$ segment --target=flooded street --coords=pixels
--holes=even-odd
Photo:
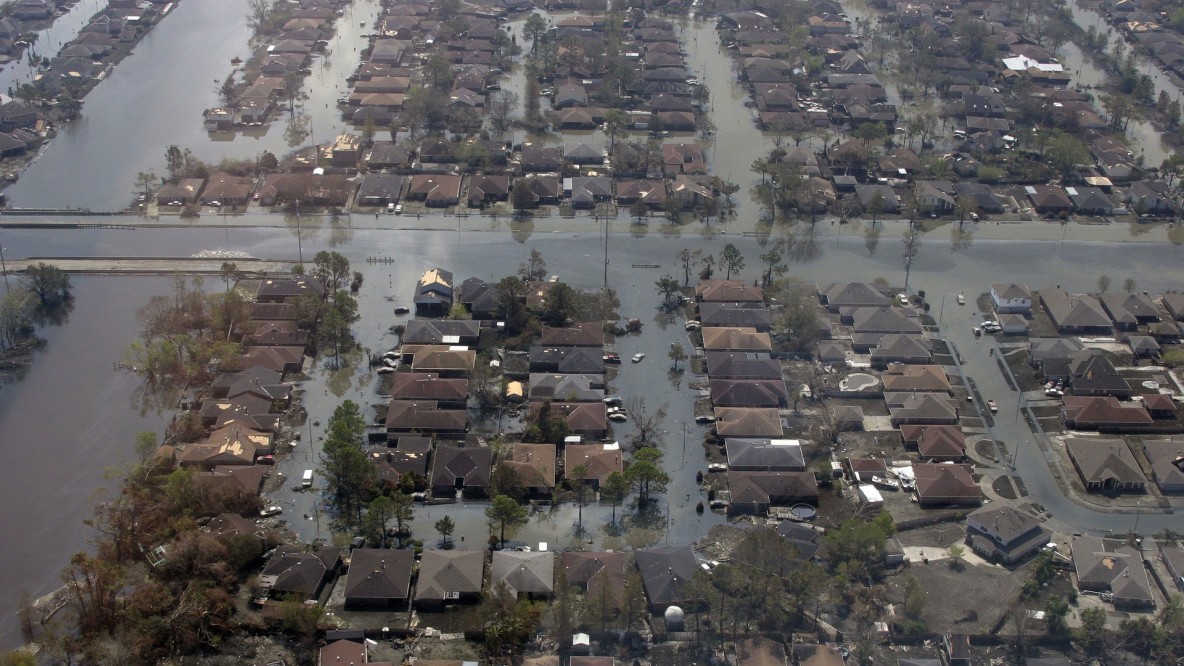
[[[238,0],[204,0],[181,3],[147,34],[131,54],[85,98],[82,118],[63,127],[37,160],[7,192],[12,206],[31,208],[75,207],[102,211],[124,209],[131,201],[137,172],[151,170],[163,175],[165,147],[174,144],[191,150],[198,158],[213,164],[225,158],[252,159],[265,150],[280,156],[292,150],[284,140],[287,110],[273,114],[271,125],[251,133],[206,133],[201,110],[218,104],[215,82],[231,72],[231,59],[250,57],[250,30],[246,25],[244,4]],[[303,145],[329,141],[345,127],[335,102],[346,87],[345,79],[355,69],[378,12],[378,0],[355,0],[337,22],[338,35],[329,42],[328,53],[313,60],[313,72],[305,81],[309,99],[304,103],[311,133]]]
[[[135,333],[134,311],[152,294],[169,290],[168,278],[75,278],[77,306],[66,325],[43,333],[50,341],[23,380],[0,389],[0,470],[0,500],[9,508],[1,528],[18,535],[3,552],[3,607],[14,610],[23,586],[36,596],[57,587],[57,575],[71,553],[85,544],[92,492],[105,484],[103,468],[128,462],[136,431],[163,431],[165,416],[132,409],[140,382],[110,368]],[[727,241],[735,244],[751,262],[740,278],[754,280],[759,270],[755,257],[762,251],[754,237],[701,235],[695,226],[665,234],[615,223],[610,234],[610,284],[619,291],[622,316],[642,318],[645,332],[618,340],[616,347],[623,356],[645,351],[646,361],[623,367],[616,385],[623,396],[646,395],[651,407],[668,404],[662,444],[672,482],[646,539],[670,544],[692,542],[723,517],[693,512],[699,497],[694,476],[703,466],[702,427],[690,423],[694,392],[689,389],[690,373],[672,384],[666,352],[671,342],[687,340],[680,320],[660,316],[654,282],[663,274],[681,275],[673,255],[682,246],[717,253]],[[386,330],[397,321],[393,305],[409,303],[415,280],[425,268],[438,265],[455,271],[458,281],[470,276],[493,278],[513,272],[533,247],[541,251],[551,272],[577,288],[598,289],[603,280],[602,233],[533,233],[529,227],[504,225],[498,232],[319,229],[306,238],[306,254],[335,244],[366,277],[359,298],[362,320],[355,328],[362,345],[374,350],[391,348],[397,339]],[[949,253],[948,241],[935,237],[926,240],[911,277],[916,288],[978,294],[1003,275],[1036,288],[1058,283],[1070,290],[1090,290],[1103,271],[1117,280],[1131,277],[1152,294],[1184,282],[1179,250],[1166,243],[1065,243],[979,240],[962,253]],[[199,251],[232,247],[266,259],[295,259],[294,236],[271,229],[201,227],[193,229],[168,229],[59,231],[4,229],[7,256],[188,256]],[[898,285],[903,279],[898,240],[885,236],[879,251],[869,258],[861,235],[822,237],[820,255],[809,264],[791,264],[791,272],[811,282],[887,279]],[[357,400],[366,408],[385,401],[375,395],[374,377],[357,363],[342,371],[328,370],[323,357],[304,389],[312,420],[325,424],[342,397]],[[431,544],[437,537],[433,524],[448,510],[467,546],[488,536],[482,502],[450,507],[417,507],[413,533]],[[291,482],[267,498],[283,504],[285,520],[305,539],[328,537],[328,519],[315,510],[316,493],[293,491]],[[529,543],[545,541],[564,548],[574,541],[575,508],[569,505],[537,517],[514,538]],[[292,479],[318,466],[321,427],[312,427],[294,452],[282,456],[277,469]],[[605,544],[610,507],[589,506],[584,509],[585,526],[597,545]],[[19,639],[11,610],[0,623],[0,643],[10,647]],[[401,257],[395,264],[367,264],[366,257]],[[615,437],[627,443],[632,425],[619,426]],[[682,423],[688,423],[684,463]],[[68,419],[53,414],[47,408],[71,413]]]

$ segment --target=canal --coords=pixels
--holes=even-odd
[[[18,181],[6,190],[11,206],[31,208],[75,207],[96,210],[118,210],[127,207],[133,196],[137,173],[150,170],[164,174],[164,149],[173,144],[189,149],[207,163],[216,164],[223,159],[252,159],[265,150],[281,156],[293,149],[285,142],[286,111],[276,113],[270,126],[251,133],[206,133],[200,112],[218,103],[215,82],[231,72],[233,58],[249,58],[251,30],[246,26],[245,7],[240,0],[204,0],[179,3],[168,17],[155,26],[113,72],[85,98],[82,118],[65,125]],[[335,101],[346,90],[346,79],[355,69],[379,11],[378,0],[355,0],[337,22],[338,33],[330,42],[326,54],[316,57],[304,86],[310,97],[303,104],[311,132],[302,145],[329,141],[345,127]]]

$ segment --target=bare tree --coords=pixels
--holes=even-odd
[[[627,412],[637,432],[637,441],[643,444],[652,440],[659,431],[662,423],[667,415],[667,405],[664,403],[652,412],[648,410],[645,396],[638,396],[629,401]]]

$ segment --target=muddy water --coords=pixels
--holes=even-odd
[[[198,158],[215,164],[223,158],[250,159],[265,150],[281,155],[291,150],[284,138],[287,111],[275,114],[269,127],[238,133],[207,133],[202,124],[201,110],[218,104],[214,82],[230,73],[232,58],[248,58],[251,52],[244,6],[239,0],[205,0],[181,3],[135,47],[135,51],[86,97],[82,119],[66,125],[15,185],[6,190],[14,207],[76,207],[110,211],[126,207],[131,199],[137,172],[151,170],[164,174],[164,150],[172,144],[191,149]],[[355,0],[337,22],[338,35],[331,39],[326,53],[314,59],[304,86],[310,97],[303,105],[312,132],[303,145],[329,141],[345,127],[335,102],[346,90],[345,78],[353,73],[379,10],[377,0]]]
[[[141,402],[138,378],[112,368],[136,333],[135,310],[154,293],[167,293],[170,287],[167,278],[74,278],[75,306],[64,325],[42,329],[41,334],[48,342],[22,380],[0,386],[0,511],[0,533],[5,535],[0,557],[0,649],[14,647],[20,639],[16,626],[16,612],[23,591],[36,598],[60,586],[57,576],[73,552],[83,548],[93,532],[81,522],[90,516],[93,505],[113,483],[105,478],[105,469],[123,467],[133,458],[135,433],[147,430],[161,433],[168,416]]]

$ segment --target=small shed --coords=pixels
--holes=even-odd
[[[873,485],[867,484],[862,484],[858,486],[858,494],[861,506],[866,508],[877,509],[882,508],[884,501],[882,494]]]
[[[1029,330],[1029,325],[1026,319],[1022,315],[1021,314],[1000,314],[999,321],[1003,334],[1008,335],[1027,335]]]
[[[832,408],[832,414],[835,426],[838,431],[859,431],[863,430],[863,423],[864,417],[861,406],[840,405]]]

